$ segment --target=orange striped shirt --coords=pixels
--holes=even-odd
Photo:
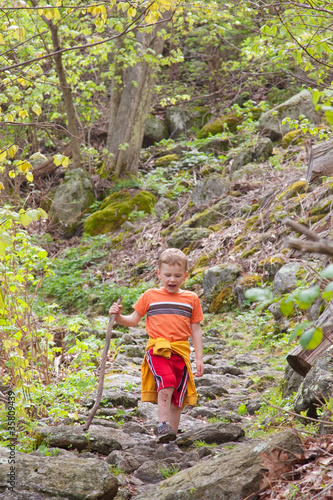
[[[183,290],[178,293],[169,293],[163,288],[158,289],[148,289],[133,306],[142,318],[147,313],[146,324],[146,330],[149,336],[154,339],[163,337],[171,342],[186,340],[191,336],[191,324],[200,322],[204,319],[201,306],[198,296],[194,292]]]

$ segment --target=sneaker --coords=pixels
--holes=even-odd
[[[168,423],[163,422],[161,426],[160,425],[157,431],[157,437],[158,437],[157,441],[160,443],[167,443],[176,439],[176,433]]]

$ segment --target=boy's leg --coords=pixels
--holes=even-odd
[[[174,389],[174,387],[165,387],[167,388],[163,388],[158,391],[158,418],[160,423],[163,422],[169,422],[170,424],[170,414],[171,400]]]
[[[178,432],[179,425],[182,409],[181,407],[175,406],[172,402],[170,406],[169,422],[171,426],[176,433]]]

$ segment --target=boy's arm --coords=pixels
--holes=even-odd
[[[202,332],[200,323],[194,323],[192,324],[191,325],[192,335],[192,339],[195,351],[196,359],[196,365],[197,371],[195,375],[196,377],[200,377],[202,376],[204,372],[203,357],[203,349]]]
[[[117,303],[113,303],[109,310],[109,314],[115,314],[115,321],[119,324],[124,326],[131,327],[136,326],[139,322],[141,318],[141,317],[137,311],[135,311],[130,315],[126,315],[126,316],[121,314],[122,309],[122,305],[118,305]]]

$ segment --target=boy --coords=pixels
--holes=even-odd
[[[125,316],[121,314],[122,307],[115,303],[111,307],[108,313],[116,315],[115,320],[121,325],[130,327],[136,326],[142,317],[147,313],[146,328],[149,338],[144,359],[142,365],[142,401],[158,402],[158,412],[159,424],[157,433],[159,442],[166,443],[176,438],[182,408],[187,404],[196,405],[197,396],[190,361],[190,346],[187,338],[192,337],[196,358],[196,377],[201,377],[204,372],[203,359],[201,322],[203,317],[200,301],[195,293],[180,289],[187,276],[187,256],[179,249],[171,248],[162,252],[159,258],[158,276],[162,283],[162,287],[158,289],[148,289],[133,306],[134,312],[130,315]]]

